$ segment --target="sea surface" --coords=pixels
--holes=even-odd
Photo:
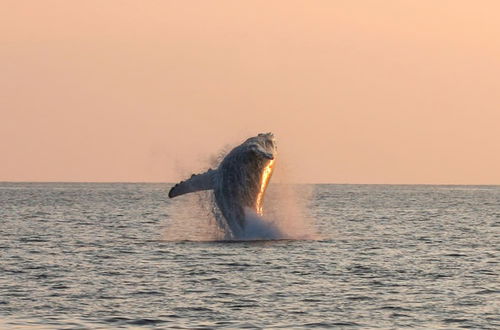
[[[101,328],[310,328],[454,328],[500,329],[500,186],[325,185],[297,186],[307,196],[306,210],[318,235],[311,238],[229,242],[202,234],[210,224],[201,224],[196,210],[168,197],[168,184],[24,183],[0,183],[0,328],[96,329]]]

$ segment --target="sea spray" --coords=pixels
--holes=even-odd
[[[260,216],[250,209],[245,209],[245,231],[238,237],[234,237],[228,227],[226,220],[217,208],[212,191],[205,191],[187,195],[184,199],[173,200],[168,210],[169,218],[163,236],[163,240],[176,241],[182,240],[195,241],[241,240],[317,239],[318,235],[314,226],[314,220],[308,213],[309,202],[313,195],[312,187],[308,185],[284,184],[270,184],[264,199],[264,215]]]
[[[310,202],[314,194],[312,185],[277,183],[269,186],[266,196],[264,214],[264,218],[273,223],[279,230],[283,238],[290,239],[318,239],[319,236],[315,227],[314,219],[310,214]]]
[[[196,194],[187,195],[186,198],[171,201],[168,206],[168,218],[163,232],[162,239],[168,241],[213,241],[225,239],[226,234],[222,226],[218,223],[213,209],[213,192],[203,191]]]

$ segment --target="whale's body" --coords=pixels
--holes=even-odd
[[[263,213],[263,197],[272,174],[277,152],[275,140],[272,133],[258,135],[250,138],[240,145],[231,150],[224,158],[216,170],[210,169],[205,173],[193,175],[188,179],[179,183],[172,187],[169,193],[169,198],[192,192],[204,190],[213,190],[216,203],[226,221],[230,231],[230,236],[234,238],[241,236],[245,229],[245,214],[248,209],[262,216]]]

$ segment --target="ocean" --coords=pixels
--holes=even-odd
[[[366,185],[295,185],[294,190],[301,200],[281,196],[282,227],[294,226],[293,234],[284,239],[248,241],[226,241],[210,219],[210,204],[206,194],[193,194],[188,198],[169,200],[167,194],[171,184],[115,183],[0,183],[0,328],[44,329],[155,328],[201,329],[218,328],[447,328],[500,329],[500,186]],[[285,188],[272,184],[264,206],[272,209],[273,195]],[[297,234],[297,228],[307,229],[308,235]],[[295,205],[301,205],[290,215],[286,215]]]

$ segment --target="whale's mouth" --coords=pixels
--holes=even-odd
[[[263,157],[270,160],[274,160],[274,155],[270,153],[265,153],[264,152]]]
[[[259,191],[256,200],[255,210],[258,215],[262,216],[263,214],[263,198],[267,187],[273,172],[275,160],[274,158],[267,162],[262,171],[262,172]]]

